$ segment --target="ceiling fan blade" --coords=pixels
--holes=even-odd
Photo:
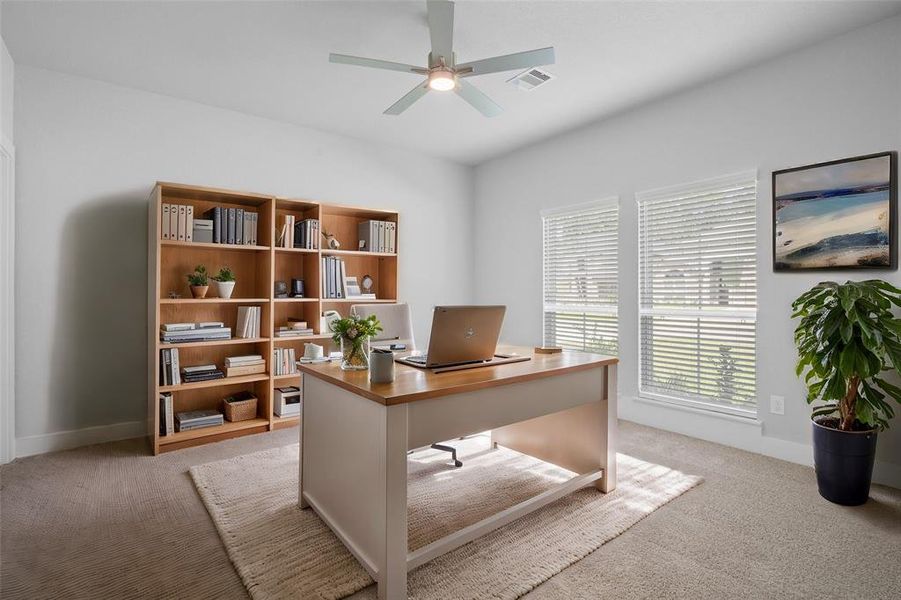
[[[545,48],[489,58],[457,65],[456,69],[461,77],[471,76],[520,69],[525,69],[538,66],[553,64],[555,60],[554,47]]]
[[[387,109],[385,110],[383,114],[392,115],[399,115],[407,109],[429,91],[428,80],[426,80],[418,85],[392,105]]]
[[[446,65],[451,65],[453,61],[453,36],[454,14],[454,2],[439,0],[429,0],[427,4],[429,29],[431,42],[431,60],[437,62],[440,57],[444,57]]]
[[[455,92],[468,103],[475,108],[486,117],[491,117],[496,116],[502,113],[504,109],[471,84],[463,80],[458,80]]]
[[[330,53],[329,58],[329,62],[374,68],[398,71],[420,74],[428,74],[428,69],[406,64],[374,59],[353,56],[340,54]]]

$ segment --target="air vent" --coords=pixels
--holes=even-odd
[[[544,70],[536,68],[532,68],[512,78],[508,82],[514,85],[520,90],[529,91],[545,84],[556,77]]]

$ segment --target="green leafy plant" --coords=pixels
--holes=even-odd
[[[200,287],[207,286],[209,277],[205,265],[197,265],[192,273],[187,274],[188,283],[192,286],[198,286]]]
[[[382,327],[376,316],[360,317],[356,315],[346,317],[332,321],[329,326],[333,334],[332,338],[335,344],[341,344],[343,339],[342,350],[345,362],[352,364],[368,363],[368,357],[364,356],[363,346],[366,341],[382,331]]]
[[[235,277],[234,273],[229,266],[222,266],[216,276],[211,277],[214,280],[220,282],[231,282],[235,281]]]
[[[892,305],[901,307],[901,290],[882,280],[840,283],[821,282],[792,302],[793,318],[801,318],[794,332],[794,339],[799,355],[796,371],[799,378],[803,373],[808,390],[807,403],[817,403],[812,416],[838,420],[837,428],[846,432],[859,427],[885,429],[895,413],[889,399],[901,403],[901,388],[883,379],[883,373],[889,370],[901,375],[901,320],[892,314]]]
[[[375,315],[370,315],[367,317],[360,317],[356,315],[349,315],[351,316],[333,320],[330,324],[330,328],[333,333],[332,339],[336,344],[340,342],[342,338],[349,341],[355,341],[359,340],[361,343],[382,331],[382,326]]]

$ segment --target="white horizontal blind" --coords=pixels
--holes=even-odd
[[[757,309],[756,240],[756,172],[747,172],[691,184],[637,194],[639,210],[640,394],[722,412],[746,415],[756,413],[756,313]]]
[[[616,355],[618,350],[617,302],[618,296],[618,198],[610,198],[602,201],[542,213],[543,229],[543,324],[545,345]]]

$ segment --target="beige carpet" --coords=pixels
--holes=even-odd
[[[702,479],[622,455],[617,462],[620,470],[617,490],[607,496],[588,487],[435,560],[410,573],[407,593],[417,600],[483,598],[516,599],[607,542],[661,506],[698,484]],[[254,600],[286,600],[290,598],[340,599],[373,583],[336,537],[310,510],[300,510],[296,505],[298,446],[292,445],[191,468],[191,474],[219,530],[231,558]],[[572,473],[507,449],[490,450],[489,436],[478,436],[454,443],[465,466],[459,470],[448,465],[447,454],[428,449],[414,454],[408,460],[408,515],[411,551],[537,494],[572,477]]]
[[[666,505],[528,593],[523,600],[568,600],[689,598],[693,600],[826,599],[896,600],[901,586],[901,491],[874,484],[867,504],[853,508],[832,505],[818,497],[814,474],[810,468],[620,420],[620,453],[704,477],[704,483]],[[293,428],[152,456],[144,439],[125,440],[21,459],[0,467],[0,598],[7,600],[189,599],[194,600],[249,600],[249,596],[187,471],[192,466],[295,443],[299,432]],[[352,596],[369,596],[372,586]]]

